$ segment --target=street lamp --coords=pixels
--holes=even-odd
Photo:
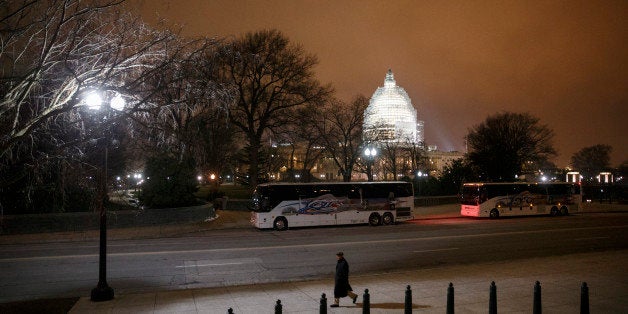
[[[97,285],[91,292],[91,301],[107,301],[114,298],[114,290],[108,285],[106,277],[106,264],[107,260],[106,256],[107,244],[107,213],[104,201],[108,194],[107,182],[108,170],[108,141],[109,139],[108,132],[105,131],[104,164],[102,170],[102,177],[99,183],[97,205],[99,210],[100,220],[100,233],[99,256],[99,281]],[[100,110],[103,103],[101,94],[96,91],[92,91],[86,96],[85,101],[88,108],[94,110]],[[110,114],[109,109],[113,109],[119,111],[124,109],[125,104],[124,100],[120,95],[116,95],[111,100],[107,108],[106,117]]]
[[[377,154],[377,152],[375,148],[371,148],[367,147],[364,152],[365,158],[366,156],[367,166],[367,177],[369,182],[373,181],[372,165]]]
[[[429,174],[427,173],[423,173],[423,172],[419,170],[416,175],[416,177],[418,185],[418,193],[420,197],[421,195],[421,182],[424,180],[421,178],[425,178],[428,177]]]

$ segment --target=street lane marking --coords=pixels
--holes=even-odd
[[[216,266],[236,265],[242,265],[246,263],[237,262],[239,263],[217,263],[209,264],[187,265],[175,266],[175,268],[184,268],[197,267]]]
[[[588,237],[586,238],[578,238],[574,239],[574,241],[581,240],[588,240],[605,239],[610,239],[610,237]]]
[[[164,255],[195,254],[208,254],[226,252],[255,251],[263,250],[264,251],[280,249],[331,247],[372,244],[383,244],[405,242],[413,242],[428,241],[446,239],[459,239],[489,237],[523,234],[575,231],[580,231],[602,229],[620,229],[627,228],[628,224],[619,226],[609,226],[559,229],[550,229],[526,231],[518,231],[461,235],[441,236],[421,238],[390,239],[386,240],[364,241],[358,241],[338,243],[297,244],[278,246],[266,246],[233,248],[213,249],[180,250],[176,251],[154,251],[138,252],[116,253],[108,253],[107,257],[126,257],[141,256]],[[51,260],[73,258],[98,258],[100,254],[84,254],[80,255],[41,256],[28,257],[10,258],[0,258],[0,262],[32,261],[41,260]]]
[[[428,250],[412,251],[415,253],[435,252],[440,251],[446,251],[457,250],[460,248],[446,248],[442,249],[436,249]]]

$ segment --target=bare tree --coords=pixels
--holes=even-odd
[[[404,143],[396,141],[385,141],[378,144],[381,152],[381,163],[384,176],[384,179],[396,180],[399,169],[404,161]],[[390,177],[387,175],[390,174]]]
[[[160,77],[153,78],[163,87],[153,95],[153,101],[162,105],[141,115],[137,114],[135,116],[141,136],[137,136],[139,142],[145,147],[153,147],[155,152],[168,152],[177,156],[178,161],[187,156],[195,158],[198,170],[207,175],[211,173],[219,175],[225,167],[232,151],[233,128],[229,126],[227,105],[232,101],[233,92],[224,86],[218,79],[218,63],[216,59],[216,51],[220,46],[220,42],[204,38],[193,42],[184,42],[180,44],[184,49],[179,59],[174,59],[170,66],[164,69],[161,75],[169,78],[166,82]]]
[[[224,54],[224,75],[226,80],[235,86],[238,93],[236,98],[229,110],[229,117],[232,123],[244,133],[247,141],[250,184],[256,186],[259,173],[260,151],[264,134],[286,123],[286,110],[309,103],[319,103],[332,92],[329,86],[322,87],[314,77],[313,68],[318,62],[314,56],[306,54],[300,46],[292,45],[282,33],[276,30],[270,30],[246,34],[227,45]]]
[[[470,150],[468,157],[472,165],[477,167],[484,175],[485,179],[499,181],[505,181],[514,180],[516,174],[520,173],[525,163],[530,162],[537,163],[557,154],[552,145],[553,132],[545,125],[539,124],[539,119],[527,113],[515,113],[505,112],[488,117],[484,122],[471,128],[467,136],[467,140]]]
[[[302,181],[310,182],[312,178],[311,172],[316,164],[324,154],[324,134],[320,132],[320,128],[318,126],[323,120],[319,112],[321,106],[318,104],[308,104],[307,106],[300,108],[297,112],[297,126],[296,133],[300,141],[303,152],[302,158],[303,162],[301,172],[304,177]]]
[[[405,148],[404,146],[405,153],[407,157],[410,162],[409,165],[404,165],[404,167],[409,166],[412,174],[419,169],[428,170],[427,167],[426,154],[423,143],[420,142],[418,143],[414,141],[407,141]]]
[[[365,110],[368,105],[368,99],[361,95],[357,95],[349,105],[338,100],[332,101],[323,113],[325,118],[324,123],[319,125],[320,131],[324,135],[325,150],[335,162],[343,176],[343,181],[348,182],[351,180],[352,173],[357,162],[360,156],[363,145],[362,131],[363,127],[363,115]]]
[[[583,148],[579,151],[573,154],[571,158],[571,165],[582,173],[586,181],[590,181],[594,177],[602,171],[606,171],[610,169],[610,154],[612,151],[611,145],[599,144]]]
[[[311,171],[323,154],[324,143],[322,139],[323,135],[320,131],[319,124],[323,123],[323,116],[320,114],[321,106],[318,104],[309,103],[290,111],[292,118],[290,119],[291,123],[286,125],[281,131],[280,138],[283,139],[283,146],[288,144],[291,149],[289,160],[287,160],[287,167],[289,172],[300,175],[299,181],[308,182],[312,181],[312,176]],[[296,160],[300,161],[297,163],[293,162]]]
[[[84,147],[78,145],[88,139],[101,137],[103,124],[101,120],[91,117],[82,109],[86,103],[82,100],[91,92],[98,92],[104,97],[122,96],[128,105],[123,115],[143,111],[152,106],[151,97],[160,85],[147,84],[152,77],[158,76],[180,49],[179,45],[173,45],[176,35],[167,31],[156,31],[128,13],[122,13],[121,1],[111,0],[25,0],[25,1],[0,1],[0,62],[2,69],[0,77],[0,169],[3,179],[0,186],[7,186],[24,178],[36,183],[45,179],[36,172],[46,167],[63,169],[50,161],[62,161],[74,157],[80,159],[85,157]],[[8,176],[18,165],[22,168],[17,175]],[[108,118],[107,124],[117,120]],[[69,167],[80,167],[75,165],[65,164]]]
[[[24,1],[19,4],[5,3],[6,16],[0,19],[2,39],[0,49],[0,61],[3,66],[1,80],[2,98],[0,102],[0,113],[3,137],[0,141],[0,153],[4,154],[15,142],[22,140],[60,115],[72,115],[76,108],[84,104],[81,100],[91,90],[119,92],[127,97],[130,105],[137,109],[150,91],[146,91],[146,78],[157,74],[166,63],[170,43],[176,38],[169,32],[154,31],[129,14],[120,13],[119,7],[120,1],[86,1],[72,0],[38,1]]]

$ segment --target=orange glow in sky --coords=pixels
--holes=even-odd
[[[339,98],[349,101],[356,93],[370,97],[378,86],[382,87],[387,69],[393,69],[397,83],[406,90],[418,112],[418,118],[425,121],[425,137],[427,145],[437,145],[441,151],[465,151],[464,138],[469,128],[483,122],[487,116],[503,111],[531,113],[555,131],[554,144],[559,153],[555,161],[558,167],[567,166],[572,155],[582,148],[598,144],[607,144],[613,146],[612,167],[628,159],[628,1],[399,1],[339,0],[331,1],[285,0],[243,1],[230,0],[129,0],[129,4],[140,9],[146,21],[153,24],[160,16],[182,27],[185,36],[237,37],[248,31],[277,28],[293,42],[302,45],[305,51],[317,56],[320,62],[315,70],[321,83],[332,83]]]

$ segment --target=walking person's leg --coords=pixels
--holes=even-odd
[[[352,300],[354,304],[356,303],[358,295],[356,294],[352,291],[348,291],[348,295]]]
[[[329,306],[331,307],[339,307],[339,298],[334,298],[334,303]]]

